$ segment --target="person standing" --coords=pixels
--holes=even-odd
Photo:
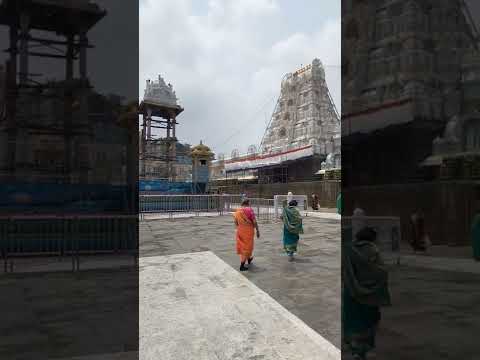
[[[312,210],[318,210],[319,208],[319,200],[317,195],[316,194],[312,194],[312,201],[311,199],[312,205]]]
[[[366,225],[366,217],[365,219],[366,214],[365,212],[360,206],[358,202],[356,202],[355,205],[352,217],[352,238],[355,239],[358,232],[362,230]]]
[[[341,215],[342,213],[342,198],[341,191],[337,196],[336,202],[337,214]]]
[[[284,224],[283,239],[283,243],[284,249],[288,256],[290,261],[294,261],[294,255],[297,251],[297,247],[299,239],[299,235],[303,233],[303,227],[301,215],[297,208],[298,204],[296,200],[291,200],[287,206],[283,208],[283,212],[281,217]]]
[[[478,212],[474,217],[471,229],[471,237],[473,252],[473,256],[476,261],[480,261],[480,212]]]
[[[428,235],[425,230],[425,219],[423,213],[418,209],[411,217],[411,224],[412,232],[411,245],[414,251],[427,252],[428,249],[431,243]]]
[[[292,192],[288,192],[287,197],[287,204],[291,202],[293,199],[293,194]]]
[[[388,272],[380,256],[379,250],[375,244],[376,238],[376,231],[366,226],[357,235],[355,240],[345,244],[342,249],[342,279],[343,285],[342,318],[345,342],[349,347],[355,359],[366,359],[367,353],[375,348],[376,333],[381,317],[380,307],[392,305],[388,285]]]
[[[293,194],[292,192],[288,192],[288,193],[285,200],[282,201],[282,206],[283,208],[287,207],[289,203],[293,200]]]
[[[234,220],[236,227],[236,249],[237,253],[240,257],[240,271],[245,271],[249,269],[245,265],[246,261],[250,265],[253,260],[254,238],[256,229],[257,238],[260,237],[259,227],[253,210],[250,206],[250,201],[246,198],[242,200],[241,206],[234,214]]]

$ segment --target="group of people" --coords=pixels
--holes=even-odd
[[[241,203],[241,207],[234,212],[234,220],[236,227],[236,249],[237,253],[240,257],[240,271],[247,271],[249,266],[253,261],[253,256],[255,232],[258,239],[260,236],[259,226],[253,210],[250,206],[250,202],[248,198],[244,198]],[[298,204],[290,192],[287,198],[287,203],[283,208],[281,218],[283,222],[283,247],[290,261],[294,261],[294,256],[296,252],[300,235],[303,231],[302,217],[297,207]]]
[[[350,242],[346,237],[342,245],[342,303],[344,339],[355,359],[366,359],[367,353],[375,348],[376,333],[381,317],[380,307],[391,305],[388,284],[388,272],[381,258],[379,250],[375,243],[377,238],[375,230],[368,226],[361,220],[366,214],[357,204],[354,214],[355,222],[352,230],[353,238]],[[246,271],[253,261],[254,237],[260,238],[259,227],[253,210],[248,199],[244,198],[239,209],[234,214],[234,220],[236,227],[236,250],[240,258],[240,271]],[[297,251],[299,237],[303,232],[302,218],[297,206],[297,202],[289,192],[281,217],[283,222],[283,247],[290,261],[294,261],[294,255]],[[424,234],[420,231],[417,236],[421,237]]]

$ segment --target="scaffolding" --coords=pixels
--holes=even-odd
[[[5,50],[9,55],[6,68],[5,104],[0,121],[1,132],[7,134],[4,142],[6,157],[6,163],[3,170],[12,181],[32,173],[28,170],[36,169],[28,152],[33,150],[33,144],[38,141],[39,135],[58,140],[55,150],[51,145],[49,151],[63,152],[64,162],[55,170],[56,178],[66,183],[73,181],[74,174],[82,172],[80,168],[88,168],[89,163],[85,156],[80,160],[73,157],[75,143],[88,143],[92,136],[92,125],[88,121],[88,105],[87,98],[90,87],[87,76],[87,49],[92,47],[88,40],[87,34],[107,13],[91,1],[68,2],[56,0],[45,1],[37,0],[5,0],[0,3],[0,24],[9,27],[9,48]],[[42,83],[38,78],[44,75],[32,73],[30,63],[31,57],[36,57],[61,60],[65,61],[65,77],[63,81]],[[41,111],[47,101],[51,101],[51,106],[63,106],[62,121],[56,123],[51,111]],[[74,79],[74,63],[78,60],[79,79]],[[82,121],[77,121],[74,117],[75,111],[80,112]],[[34,35],[33,31],[40,31],[40,35]],[[44,171],[40,169],[37,175]]]

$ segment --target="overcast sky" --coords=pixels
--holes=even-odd
[[[195,144],[202,140],[217,153],[222,152],[228,155],[235,147],[244,153],[249,145],[259,143],[278,97],[283,75],[311,62],[317,56],[325,65],[327,82],[337,107],[340,111],[340,91],[341,87],[340,68],[340,35],[340,1],[241,0],[140,0],[140,75],[139,94],[142,98],[146,79],[156,79],[160,73],[167,83],[172,83],[181,104],[186,110],[177,118],[180,124],[177,133],[180,141]]]

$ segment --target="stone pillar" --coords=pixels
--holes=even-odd
[[[176,138],[176,119],[177,118],[173,117],[172,124],[172,137],[175,138]]]
[[[176,132],[175,125],[176,119],[175,121],[175,116],[174,114],[171,120],[172,132],[172,140],[170,144],[171,146],[171,156],[173,160],[172,168],[171,172],[172,178],[172,180],[175,180],[177,174],[176,173],[176,169],[175,164],[177,163],[176,154]]]
[[[146,126],[147,126],[145,113],[143,113],[142,116],[142,129],[141,148],[141,154],[142,152],[141,161],[141,176],[145,176],[146,170],[146,163],[145,159],[146,153]]]
[[[72,175],[73,142],[72,133],[72,114],[73,96],[71,84],[71,80],[73,79],[73,66],[74,50],[73,46],[74,36],[70,33],[67,37],[67,48],[66,59],[65,76],[66,84],[64,88],[65,93],[64,96],[64,144],[65,148],[64,165],[64,179],[67,184],[71,183]]]
[[[16,158],[16,138],[17,134],[16,123],[16,111],[17,89],[17,52],[18,30],[16,26],[12,25],[10,28],[9,38],[10,36],[10,57],[6,71],[7,79],[6,97],[5,98],[7,102],[7,124],[8,128],[7,147],[7,167],[10,175],[13,179],[14,175]]]
[[[89,169],[88,172],[88,182],[91,182],[93,174],[94,162],[93,156],[91,156],[92,152],[94,153],[93,149],[95,145],[94,130],[94,121],[89,118],[88,99],[88,95],[89,89],[88,89],[87,66],[87,52],[88,40],[85,29],[79,34],[79,65],[78,63],[79,75],[82,86],[79,100],[80,106],[80,116],[82,123],[88,128],[88,136],[84,138],[85,146],[92,150],[88,150],[86,155]]]
[[[20,70],[19,79],[20,85],[25,85],[28,81],[29,66],[28,61],[28,45],[29,35],[30,15],[26,13],[22,13],[20,16]]]
[[[149,116],[147,120],[147,140],[151,140],[151,116]]]
[[[66,64],[66,71],[65,78],[67,82],[73,79],[73,71],[74,51],[74,36],[70,34],[70,35],[67,36],[67,43]]]
[[[80,78],[85,81],[87,80],[87,53],[88,39],[85,32],[83,32],[80,36],[80,45],[79,64],[79,68]]]

